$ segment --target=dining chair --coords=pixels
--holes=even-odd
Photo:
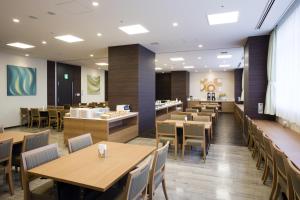
[[[262,130],[258,128],[257,127],[256,136],[257,134],[258,155],[257,163],[256,165],[257,169],[260,169],[261,163],[262,165],[262,160],[266,160],[265,151],[265,145],[264,145],[265,143],[263,142],[264,138],[264,134]]]
[[[257,130],[258,130],[256,124],[255,125],[252,121],[251,126],[251,127],[253,138],[253,145],[252,158],[254,159],[258,153],[259,143],[258,139]]]
[[[40,128],[41,124],[43,121],[47,121],[48,119],[48,117],[42,116],[41,115],[39,111],[40,110],[36,108],[32,108],[31,111],[31,127],[33,127],[33,123],[36,122],[38,124],[38,128]]]
[[[48,130],[28,135],[25,135],[23,140],[21,152],[25,152],[38,148],[45,146],[49,144],[50,131]],[[22,181],[22,174],[21,157],[17,155],[13,157],[13,166],[17,167],[15,168],[20,168],[20,178]],[[23,186],[22,184],[21,186]]]
[[[154,156],[151,169],[150,171],[149,182],[148,186],[149,190],[148,192],[149,194],[149,200],[153,200],[155,192],[155,191],[161,183],[162,184],[163,192],[166,200],[168,200],[167,190],[166,186],[165,173],[165,166],[167,158],[169,145],[169,142],[167,142],[164,146],[156,150]]]
[[[299,200],[300,198],[300,170],[292,161],[287,158],[285,160],[285,167],[287,172],[288,188],[288,199],[291,200]]]
[[[29,174],[28,175],[28,170],[34,168],[51,161],[59,158],[58,148],[58,144],[49,144],[51,145],[44,146],[30,151],[24,152],[21,154],[22,162],[22,169],[23,173],[22,177],[22,181],[24,188],[24,200],[39,199],[53,199],[53,196],[57,197],[57,194],[54,185],[54,181],[52,180],[48,180],[43,184],[33,189],[31,189],[30,184],[30,182],[40,177]]]
[[[265,148],[265,159],[264,170],[262,178],[263,184],[265,184],[271,170],[272,171],[273,169],[273,161],[272,144],[273,146],[271,139],[266,135],[264,135],[263,140]]]
[[[273,153],[273,181],[272,185],[271,196],[270,194],[271,199],[278,199],[281,193],[281,191],[285,193],[288,197],[287,177],[284,163],[284,159],[286,159],[286,155],[274,144],[272,145]]]
[[[249,150],[253,150],[254,140],[253,132],[252,127],[252,121],[250,117],[246,115],[246,119],[248,135],[248,141],[247,139],[248,148]]]
[[[186,108],[186,112],[189,112],[198,113],[198,109],[188,108]]]
[[[12,173],[12,152],[13,140],[12,138],[10,139],[0,141],[0,171],[4,171],[4,172],[7,184],[8,182],[10,194],[13,195],[14,193],[14,189]]]
[[[59,123],[58,114],[56,109],[48,109],[48,127],[50,128],[53,124],[58,127]]]
[[[211,122],[211,117],[209,116],[194,116],[193,119],[193,121]]]
[[[29,113],[29,109],[27,108],[20,108],[20,114],[21,122],[21,126],[25,125],[26,123],[28,127],[30,123],[28,122],[30,121],[29,116],[30,116]]]
[[[58,112],[59,116],[58,118],[59,120],[58,125],[59,123],[59,130],[63,130],[62,129],[64,125],[64,118],[66,114],[68,111],[64,110],[62,110]]]
[[[4,133],[4,126],[2,125],[0,125],[0,133]]]
[[[183,126],[183,135],[182,154],[182,158],[184,158],[185,148],[186,145],[195,146],[200,146],[202,149],[203,159],[205,163],[206,157],[206,148],[205,129],[205,125],[203,124],[196,124],[184,123]]]
[[[56,106],[56,109],[59,110],[64,110],[64,106]]]
[[[171,120],[186,120],[187,119],[187,115],[175,114],[171,114],[170,117]]]
[[[90,133],[89,133],[68,139],[68,147],[69,153],[72,153],[84,148],[85,148],[92,145],[93,143],[92,138]]]
[[[64,106],[64,110],[65,110],[69,111],[71,107],[71,105],[69,104],[65,104]]]
[[[48,105],[47,107],[48,111],[50,109],[56,109],[56,106],[54,105]]]
[[[170,145],[174,145],[175,151],[175,157],[177,160],[177,148],[178,144],[176,124],[175,122],[158,122],[160,121],[156,122],[156,142],[157,148],[159,144],[161,141],[164,145],[165,144],[169,141]]]

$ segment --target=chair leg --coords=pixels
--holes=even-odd
[[[266,159],[264,167],[264,170],[262,178],[263,183],[264,185],[268,177],[269,173],[269,171],[268,160]]]
[[[6,175],[8,186],[9,184],[9,190],[11,195],[14,195],[14,189],[13,182],[12,173],[11,169],[8,169],[8,171]]]
[[[279,183],[277,181],[276,185],[272,199],[275,200],[277,200],[279,198],[281,191],[281,187]]]
[[[184,159],[185,149],[185,144],[182,144],[182,159]]]
[[[272,187],[270,195],[270,200],[273,200],[273,196],[276,189],[277,181],[277,173],[273,168],[273,174]]]
[[[30,128],[32,128],[33,124],[33,119],[31,119],[31,123]]]
[[[204,142],[203,147],[203,159],[205,163],[206,160],[206,147]]]
[[[256,165],[257,169],[259,169],[261,164],[262,156],[262,154],[260,150],[258,152],[258,159]]]
[[[177,143],[174,144],[175,148],[175,159],[177,159]]]
[[[166,184],[165,179],[162,180],[162,184],[164,195],[166,200],[168,200],[168,197],[166,188]]]

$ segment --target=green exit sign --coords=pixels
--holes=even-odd
[[[64,79],[67,80],[69,79],[69,75],[68,74],[64,74]]]

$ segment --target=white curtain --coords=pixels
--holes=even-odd
[[[276,46],[276,57],[275,61],[276,65],[276,115],[282,118],[298,125],[300,125],[300,8],[299,4],[288,17],[277,27]]]
[[[275,94],[276,90],[275,84],[276,85],[276,39],[277,32],[276,34],[277,29],[276,28],[272,31],[269,42],[268,54],[267,69],[268,79],[268,83],[266,95],[265,108],[264,113],[266,114],[275,115],[275,109],[276,107],[275,102],[276,98]]]
[[[244,80],[245,72],[244,74],[245,69],[243,69],[242,78],[242,88],[241,97],[241,101],[244,101]]]

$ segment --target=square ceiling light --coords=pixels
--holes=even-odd
[[[184,66],[185,69],[193,69],[195,67],[193,66]]]
[[[229,67],[231,66],[229,64],[222,64],[218,66],[222,68]]]
[[[108,66],[108,63],[96,63],[96,65],[101,66]]]
[[[209,25],[216,25],[223,24],[234,23],[238,22],[239,17],[239,13],[238,11],[235,11],[231,12],[227,12],[223,13],[211,14],[208,15],[208,19]]]
[[[155,70],[162,70],[162,68],[158,67],[156,67]]]
[[[218,55],[217,58],[220,59],[227,59],[232,58],[232,55],[228,54],[220,54],[222,55]]]
[[[54,38],[68,43],[72,43],[77,42],[84,41],[84,40],[78,37],[71,35],[64,35],[60,36],[57,36]]]
[[[172,57],[174,58],[170,58],[170,60],[175,62],[178,61],[184,61],[184,58],[180,57]]]
[[[23,43],[17,42],[13,42],[15,43],[9,43],[5,45],[18,48],[25,49],[34,48],[35,46]]]
[[[119,29],[126,33],[130,35],[138,34],[147,33],[149,32],[146,28],[139,24],[135,24],[137,25],[132,25],[119,27]]]

